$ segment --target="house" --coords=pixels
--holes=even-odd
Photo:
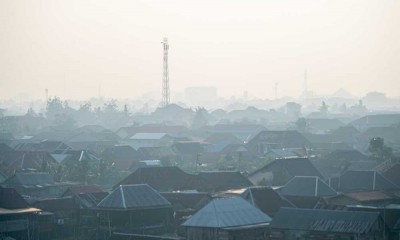
[[[223,133],[213,133],[205,139],[205,142],[212,144],[218,144],[222,143],[233,144],[241,144],[244,142],[239,138],[234,135],[235,134],[230,133],[226,133],[222,132]]]
[[[367,156],[356,150],[335,150],[327,153],[323,154],[314,161],[315,166],[328,178],[338,177],[339,176],[348,170],[363,170],[361,171],[369,170],[373,170],[380,164],[373,160],[370,160]]]
[[[129,167],[129,171],[133,172],[140,168],[153,167],[163,167],[163,161],[159,160],[140,160],[142,161],[135,162]]]
[[[271,220],[271,218],[260,210],[252,205],[241,197],[234,198],[227,198],[215,199],[210,202],[185,222],[181,225],[185,228],[187,240],[211,240],[234,239],[245,239],[249,240],[264,239],[268,231],[268,226]]]
[[[373,115],[368,115],[360,118],[350,123],[353,126],[357,129],[361,131],[365,131],[369,128],[376,127],[391,127],[399,124],[400,122],[400,114],[377,114]]]
[[[28,151],[17,151],[11,150],[13,151],[6,151],[0,154],[0,171],[7,177],[12,176],[15,172],[22,171],[47,171],[54,172],[58,165],[57,161],[47,152],[41,151],[34,151],[36,152]]]
[[[77,232],[78,224],[78,206],[76,201],[71,197],[64,197],[62,198],[56,198],[40,199],[34,202],[33,206],[42,210],[48,212],[52,213],[52,236],[58,236],[58,238],[66,238],[66,239],[74,237]]]
[[[203,183],[204,181],[208,187],[208,192],[215,192],[232,189],[238,189],[245,188],[249,187],[253,185],[244,175],[237,171],[202,171],[204,172],[199,172],[198,177],[202,179]]]
[[[253,124],[217,124],[211,127],[205,127],[203,130],[210,134],[210,135],[215,134],[231,134],[235,137],[239,139],[241,144],[246,143],[251,139],[262,131],[266,130],[264,126]]]
[[[285,149],[272,149],[266,153],[265,156],[266,158],[271,159],[288,158],[295,158],[302,157],[293,151]]]
[[[387,179],[378,172],[376,171],[356,171],[347,171],[340,176],[336,181],[331,181],[331,186],[338,191],[346,192],[369,191],[396,191],[400,190],[399,186],[396,185]]]
[[[64,151],[72,149],[72,148],[63,142],[62,141],[42,140],[44,141],[30,142],[22,142],[17,144],[14,148],[15,150],[20,151],[42,151],[51,153],[64,152]]]
[[[273,217],[278,210],[282,207],[297,207],[278,192],[273,189],[269,187],[248,187],[240,196],[269,216]]]
[[[198,161],[200,156],[204,153],[207,145],[202,142],[190,141],[179,141],[181,142],[176,142],[172,147],[173,151],[176,153],[176,157],[177,161],[181,162],[192,163],[199,163]]]
[[[284,196],[291,202],[298,207],[305,208],[313,208],[318,202],[321,198],[328,197],[336,196],[337,194],[335,190],[334,190],[317,176],[295,176],[284,186],[278,191]]]
[[[121,171],[128,171],[131,166],[135,163],[140,162],[138,161],[143,160],[143,155],[132,147],[128,145],[124,144],[126,145],[117,145],[110,147],[112,148],[107,149],[105,153],[109,159],[113,162],[113,166],[118,170]]]
[[[310,161],[306,158],[289,158],[287,159],[277,159],[252,173],[248,177],[251,182],[255,185],[274,186],[282,186],[284,185],[295,176],[316,176],[323,179],[322,175]]]
[[[398,149],[400,146],[400,122],[399,124],[389,127],[372,127],[366,130],[363,134],[370,139],[377,137],[380,137],[384,139],[385,145],[386,145],[395,149]]]
[[[400,210],[398,206],[398,204],[385,204],[382,206],[378,206],[376,207],[372,206],[368,206],[356,205],[348,206],[348,210],[351,211],[375,212],[378,212],[382,216],[385,226],[387,226],[387,231],[385,231],[386,239],[395,240],[399,240],[400,238]]]
[[[133,172],[114,186],[114,189],[120,185],[143,184],[147,184],[158,191],[163,192],[179,191],[188,190],[197,190],[201,191],[210,187],[204,181],[196,175],[186,173],[177,167],[152,167],[148,168],[139,168]]]
[[[196,158],[197,155],[203,153],[205,150],[206,145],[205,144],[200,142],[187,141],[185,142],[178,142],[174,143],[172,147],[173,149],[176,153],[179,158],[183,159],[187,159]]]
[[[335,190],[334,190],[317,176],[296,176],[291,179],[288,183],[279,190],[280,193],[285,196],[304,196],[325,197],[329,197],[338,195]]]
[[[331,152],[335,150],[351,150],[356,149],[362,151],[366,150],[368,148],[369,140],[370,140],[366,135],[361,133],[357,129],[350,125],[346,125],[348,126],[343,126],[338,128],[334,130],[329,133],[323,134],[318,134],[304,133],[304,136],[312,143],[313,147],[313,152],[318,152],[316,153],[322,152],[323,154],[327,152]]]
[[[87,160],[89,162],[98,162],[99,158],[97,154],[90,150],[67,150],[60,153],[52,153],[51,155],[58,163],[62,163],[65,165],[69,165],[78,164],[76,163],[83,160]]]
[[[102,233],[109,234],[115,231],[131,233],[154,234],[160,233],[165,233],[169,231],[173,213],[171,203],[166,200],[161,194],[147,184],[137,184],[133,185],[121,185],[113,191],[99,203],[97,207],[100,217],[100,225]]]
[[[138,149],[142,147],[167,147],[172,146],[174,139],[166,133],[137,133],[125,141],[131,146],[136,149]]]
[[[380,191],[366,191],[364,192],[354,192],[342,193],[336,196],[330,197],[325,199],[327,207],[331,208],[344,207],[352,205],[375,206],[377,207],[391,204],[396,202],[393,196],[387,193]]]
[[[281,208],[274,217],[271,223],[271,239],[349,239],[387,239],[383,237],[384,228],[383,221],[379,213],[375,212],[351,211],[326,210],[318,209],[282,208]]]
[[[236,158],[240,158],[240,160],[254,159],[256,157],[253,153],[248,151],[245,145],[241,144],[227,144],[220,152],[220,154],[225,157]]]
[[[317,134],[325,134],[330,132],[341,127],[345,124],[338,119],[316,118],[310,118],[305,120],[307,125],[306,127],[309,132]]]
[[[29,239],[29,232],[41,230],[38,226],[37,222],[35,222],[37,212],[38,213],[42,211],[37,208],[30,207],[27,202],[23,199],[19,193],[12,188],[4,188],[0,187],[0,236],[5,238],[27,240]]]
[[[296,131],[262,131],[249,141],[246,148],[256,154],[263,155],[272,149],[282,149],[299,148],[303,148],[307,149],[311,148],[311,144],[303,135]]]
[[[96,177],[97,172],[97,168],[101,160],[99,156],[94,152],[90,150],[69,150],[61,154],[52,154],[52,156],[62,163],[64,175],[59,176],[58,182],[59,181],[85,182],[83,183],[89,182]]]
[[[72,186],[68,187],[66,191],[62,194],[63,197],[79,195],[80,194],[87,194],[100,193],[104,193],[104,192],[99,186],[95,185],[79,185],[75,186]]]
[[[76,235],[81,237],[83,239],[89,239],[94,233],[97,228],[98,218],[95,210],[100,201],[104,199],[109,193],[101,190],[98,186],[94,185],[82,185],[80,186],[70,186],[66,192],[62,196],[62,198],[72,198],[74,201],[76,217],[75,221],[77,226],[73,229]]]
[[[17,172],[1,184],[5,187],[14,188],[19,194],[35,198],[45,198],[56,197],[62,194],[66,189],[68,185],[67,184],[59,183],[55,182],[53,175],[48,173],[36,172]]]
[[[384,177],[390,181],[398,186],[400,186],[400,164],[394,164],[391,168],[387,169],[383,174]]]
[[[121,140],[115,133],[109,130],[106,130],[99,132],[87,130],[83,131],[81,130],[76,134],[70,137],[65,140],[66,144],[75,150],[89,150],[97,154],[101,153],[105,149],[115,145]]]
[[[209,194],[205,192],[184,191],[182,192],[162,192],[161,195],[169,201],[172,205],[174,213],[174,228],[179,230],[179,226],[190,217],[212,200],[212,198]]]
[[[172,148],[173,147],[142,147],[137,150],[143,157],[143,160],[156,160],[154,159],[164,160],[163,165],[168,165],[169,161],[174,160],[178,157],[176,153]]]
[[[143,124],[145,125],[138,126],[122,127],[116,131],[116,134],[123,139],[128,139],[137,133],[166,133],[171,136],[181,136],[187,132],[188,130],[185,126],[181,125],[176,125],[154,124]]]

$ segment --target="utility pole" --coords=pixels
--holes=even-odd
[[[163,45],[164,54],[163,57],[163,69],[162,88],[162,105],[163,107],[167,106],[170,102],[169,80],[168,58],[168,52],[169,48],[168,39],[166,38],[164,38],[162,43]]]

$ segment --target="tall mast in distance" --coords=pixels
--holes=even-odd
[[[162,105],[163,107],[167,106],[170,102],[170,97],[169,82],[169,78],[168,59],[168,52],[169,48],[168,39],[166,38],[164,38],[162,43],[163,45],[164,54],[163,55],[163,69],[162,88]]]

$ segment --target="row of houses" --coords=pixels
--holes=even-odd
[[[122,128],[115,133],[96,126],[89,126],[70,132],[46,132],[16,140],[0,145],[0,175],[1,189],[6,197],[2,198],[0,207],[1,237],[11,237],[15,239],[352,239],[399,239],[399,166],[391,161],[381,163],[372,161],[357,149],[368,140],[358,139],[359,130],[354,134],[345,126],[320,136],[314,134],[310,135],[291,130],[270,131],[258,125],[219,125],[194,131],[178,126],[146,125]],[[102,166],[104,159],[109,159],[113,169],[124,174],[118,175],[112,180],[109,176],[104,176],[105,182],[97,181],[98,185],[91,185],[98,174],[92,171]],[[258,164],[256,168],[240,168],[247,163]],[[82,174],[84,181],[78,181]]]
[[[383,236],[398,236],[397,223],[400,219],[399,210],[399,187],[378,172],[355,171],[344,174],[341,180],[341,185],[353,187],[338,188],[325,181],[316,170],[305,172],[301,175],[296,174],[283,185],[270,187],[258,187],[238,172],[207,172],[196,174],[188,174],[176,167],[139,168],[115,186],[109,193],[95,186],[64,186],[65,191],[54,198],[30,197],[30,192],[19,188],[22,185],[32,185],[43,184],[39,187],[54,186],[52,180],[47,183],[37,181],[46,174],[33,173],[19,174],[3,185],[2,191],[6,191],[1,207],[4,211],[3,226],[7,226],[3,232],[17,239],[48,239],[72,237],[96,237],[101,239],[145,235],[157,236],[164,235],[175,238],[198,239],[275,239],[296,237],[302,239],[352,239],[356,237],[363,239],[384,239]],[[278,165],[288,161],[311,164],[307,159],[281,159],[268,166]],[[360,185],[350,185],[363,177]],[[211,183],[219,183],[212,188],[208,188]],[[17,222],[20,227],[12,228]],[[292,215],[296,217],[283,220]],[[307,224],[302,223],[307,217]]]

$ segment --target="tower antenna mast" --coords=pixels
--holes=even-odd
[[[168,59],[168,52],[169,48],[168,39],[166,38],[164,38],[162,43],[163,45],[164,54],[163,57],[163,69],[162,88],[162,105],[163,107],[167,106],[170,102],[170,97],[169,82],[169,78]]]

